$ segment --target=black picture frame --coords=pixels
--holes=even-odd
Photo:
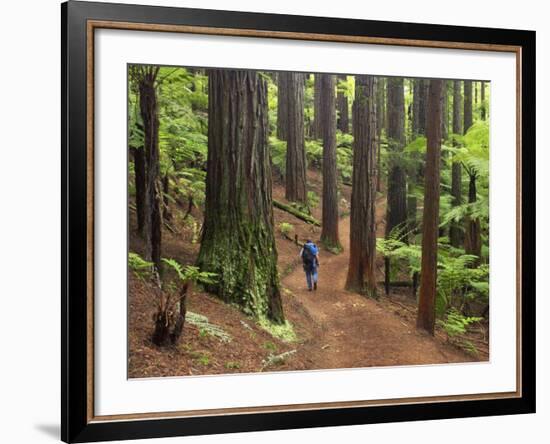
[[[535,96],[535,32],[528,31],[420,24],[298,16],[70,1],[61,5],[62,39],[62,127],[62,276],[62,388],[61,435],[64,442],[83,442],[300,428],[499,415],[535,413]],[[110,421],[94,421],[89,414],[89,375],[88,342],[93,331],[89,327],[91,315],[87,301],[88,283],[88,261],[87,222],[89,217],[87,172],[89,166],[87,158],[87,24],[88,20],[101,20],[152,24],[179,25],[341,36],[366,36],[377,38],[449,42],[479,43],[490,45],[513,45],[521,48],[521,113],[529,112],[529,118],[521,119],[520,197],[521,213],[521,331],[521,396],[510,398],[367,406],[362,407],[202,416]]]

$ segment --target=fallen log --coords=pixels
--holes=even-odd
[[[310,224],[320,227],[321,225],[319,221],[313,217],[307,214],[302,212],[291,206],[283,203],[273,199],[273,205],[278,208],[289,213],[298,218]]]
[[[392,281],[394,282],[390,282],[389,285],[391,287],[413,287],[414,283],[409,281]],[[376,284],[380,285],[385,285],[386,283],[385,281],[381,281]]]

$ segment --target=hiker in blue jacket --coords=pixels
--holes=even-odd
[[[317,290],[318,273],[319,261],[318,257],[319,253],[318,247],[309,239],[308,239],[301,249],[300,254],[301,259],[302,257],[304,272],[305,270],[307,285],[309,291]]]

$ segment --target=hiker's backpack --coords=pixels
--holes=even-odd
[[[315,255],[313,251],[314,246],[309,244],[305,244],[303,247],[302,258],[304,265],[310,266],[314,265]]]

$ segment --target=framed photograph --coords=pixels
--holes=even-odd
[[[68,443],[525,413],[535,412],[535,32],[527,31],[68,1],[62,5],[62,439]]]

